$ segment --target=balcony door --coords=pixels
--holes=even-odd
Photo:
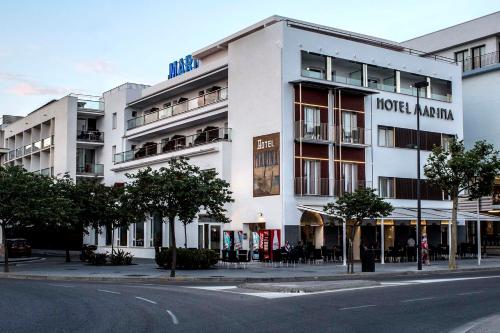
[[[483,59],[482,59],[485,53],[485,45],[473,48],[472,49],[472,61],[473,69],[476,68],[480,68],[482,67]]]
[[[305,107],[304,110],[304,129],[303,127],[304,133],[303,132],[304,138],[315,139],[320,139],[320,108]]]
[[[344,142],[353,143],[357,142],[356,138],[358,133],[357,126],[357,114],[354,112],[343,112],[342,115],[342,141]]]
[[[95,150],[91,149],[78,148],[77,151],[76,157],[77,163],[77,172],[82,173],[92,172],[91,171],[92,167],[95,163]]]
[[[343,189],[344,193],[351,193],[355,191],[358,187],[358,165],[353,163],[343,163],[342,165],[342,169]]]
[[[304,178],[305,194],[310,195],[318,195],[320,191],[320,182],[321,178],[320,169],[321,163],[317,160],[306,160],[304,163]]]

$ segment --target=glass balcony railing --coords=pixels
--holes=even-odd
[[[77,111],[81,111],[104,112],[104,101],[85,99],[81,99],[79,98],[77,102]]]
[[[41,140],[34,142],[32,145],[32,151],[35,152],[41,150],[42,146],[42,140]]]
[[[82,165],[77,165],[76,175],[87,176],[103,176],[104,174],[104,165],[102,164],[86,164]]]
[[[334,127],[326,123],[320,123],[301,121],[295,121],[295,138],[298,139],[317,141],[333,141],[333,131]]]
[[[231,141],[231,128],[216,128],[214,129],[208,130],[189,136],[174,136],[173,139],[163,141],[159,143],[155,143],[147,144],[140,148],[119,153],[114,155],[114,163],[117,164],[135,160],[151,156],[173,152],[210,143],[221,141]]]
[[[464,60],[463,64],[463,70],[464,72],[485,67],[496,64],[500,63],[500,52],[496,51],[498,52],[494,52],[475,57],[468,58]]]
[[[54,139],[53,141],[53,136],[49,136],[49,137],[42,139],[42,149],[48,148],[49,147],[53,145]]]
[[[24,146],[10,151],[8,154],[8,160],[12,160],[12,159],[21,157],[39,151],[43,149],[48,148],[54,144],[54,141],[53,136],[50,136],[45,138]]]
[[[100,142],[100,143],[104,142],[104,134],[103,132],[95,131],[78,131],[77,134],[77,141],[94,142]]]
[[[342,127],[337,126],[336,129],[337,136],[336,138],[336,142],[340,142],[343,144],[359,144],[361,145],[368,144],[365,135],[365,131],[368,131],[364,128],[356,127]]]
[[[18,157],[22,157],[23,155],[23,148],[18,148],[15,150],[15,154],[16,158]]]
[[[297,177],[295,180],[295,194],[302,196],[327,196],[340,197],[347,193],[351,193],[361,188],[372,187],[372,182],[363,180],[338,180],[326,178]]]
[[[8,155],[8,159],[11,160],[15,158],[15,152],[16,151],[13,150],[9,151]]]
[[[187,112],[215,103],[222,101],[227,99],[228,95],[227,87],[214,91],[183,102],[163,109],[151,112],[139,117],[133,118],[127,121],[127,129],[132,129],[141,126],[166,118]]]
[[[53,168],[46,168],[41,170],[40,169],[40,174],[44,176],[52,176],[54,175]]]
[[[32,144],[28,144],[30,145],[26,145],[24,148],[24,154],[27,155],[25,154],[30,154],[32,151]]]

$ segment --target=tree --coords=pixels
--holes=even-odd
[[[0,225],[2,233],[5,259],[4,260],[4,272],[9,272],[7,244],[8,231],[14,228],[24,228],[27,226],[32,226],[38,221],[37,217],[44,203],[46,184],[43,177],[28,172],[20,166],[0,166]]]
[[[204,210],[208,216],[216,218],[222,222],[230,221],[225,216],[225,204],[233,201],[229,189],[229,183],[217,177],[217,173],[213,170],[203,170],[188,163],[186,158],[175,158],[168,161],[168,165],[157,170],[146,168],[132,175],[126,175],[132,180],[129,186],[132,204],[140,209],[144,214],[155,213],[166,218],[169,224],[171,238],[170,242],[172,247],[172,258],[171,277],[175,277],[176,261],[177,257],[175,231],[175,221],[177,217],[181,223],[190,224],[199,212]]]
[[[500,162],[498,159],[498,153],[491,144],[481,141],[476,142],[472,149],[466,150],[462,141],[452,140],[447,150],[442,147],[435,147],[430,155],[424,168],[424,173],[430,183],[440,187],[452,199],[451,241],[450,244],[449,269],[456,269],[457,268],[455,255],[457,251],[457,224],[458,198],[461,193],[466,192],[470,200],[476,199],[492,194],[495,177],[500,172]]]
[[[101,232],[103,227],[111,231],[111,241],[112,255],[114,252],[114,230],[118,228],[127,228],[133,223],[143,221],[144,215],[135,207],[130,202],[130,196],[125,187],[107,186],[94,180],[82,181],[78,186],[79,195],[81,208],[79,218],[87,228],[94,228],[97,232]]]
[[[358,227],[361,226],[362,222],[367,219],[374,219],[388,216],[393,210],[392,205],[386,202],[377,195],[374,189],[368,188],[361,188],[351,193],[346,193],[335,202],[329,203],[323,208],[325,212],[341,219],[346,222],[346,225],[350,224],[350,231],[348,235],[349,245],[347,272],[352,274],[354,272],[353,251],[353,242]]]
[[[65,258],[66,262],[70,262],[69,245],[70,245],[69,236],[74,230],[83,234],[86,230],[84,221],[79,218],[81,208],[77,188],[73,180],[67,174],[59,178],[43,177],[48,186],[44,201],[41,221],[42,223],[39,227],[45,228],[51,230],[60,234],[65,240],[64,244],[66,253]]]

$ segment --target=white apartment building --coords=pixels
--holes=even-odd
[[[113,92],[104,95],[106,139],[102,163],[112,162],[111,168],[105,168],[104,181],[109,185],[127,182],[126,175],[146,166],[158,169],[174,156],[188,156],[191,162],[205,169],[213,168],[230,183],[235,202],[227,207],[232,223],[223,226],[202,214],[189,226],[186,241],[181,223],[177,224],[178,245],[192,247],[254,249],[266,242],[273,247],[282,246],[286,240],[294,244],[301,240],[315,248],[341,246],[343,242],[343,224],[323,214],[322,207],[345,193],[363,186],[373,187],[398,209],[384,221],[368,221],[357,237],[357,242],[383,243],[386,250],[415,236],[416,132],[416,81],[427,81],[430,85],[421,91],[422,167],[433,145],[445,144],[453,136],[463,137],[461,68],[450,59],[425,57],[394,42],[277,16],[273,16],[193,53],[171,64],[167,80],[139,91],[141,95],[116,108],[112,101]],[[168,226],[155,215],[144,222],[116,232],[116,246],[125,248],[140,257],[153,257],[154,243],[169,246]],[[424,224],[433,244],[447,244],[446,228],[451,204],[440,190],[423,183]],[[110,248],[110,230],[99,235],[91,233],[85,242],[97,242],[103,251]]]
[[[495,145],[496,149],[500,149],[500,132],[499,128],[500,116],[500,11],[462,23],[403,42],[404,46],[421,50],[430,55],[444,56],[453,59],[460,64],[462,71],[463,100],[464,118],[464,142],[467,148],[471,148],[477,140],[485,140]],[[496,247],[500,252],[500,225],[491,221],[482,221],[483,242],[485,246]],[[480,211],[500,216],[500,177],[495,188],[495,196],[482,198],[479,203]],[[461,203],[461,209],[471,211],[477,211],[476,203],[464,199]],[[474,234],[476,229],[472,228],[469,234]]]

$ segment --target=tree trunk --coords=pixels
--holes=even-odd
[[[351,228],[350,234],[350,238],[349,240],[350,244],[349,255],[349,261],[348,270],[350,266],[350,270],[349,273],[352,274],[354,273],[354,259],[353,257],[354,241],[357,226],[354,224]]]
[[[4,250],[4,272],[7,273],[9,272],[8,259],[8,255],[7,240],[6,228],[2,223],[1,229],[2,229],[2,233]]]
[[[111,250],[111,255],[115,254],[114,253],[114,230],[112,225],[111,228],[111,248],[112,252]]]
[[[452,218],[451,225],[448,227],[451,227],[451,238],[449,246],[450,250],[449,261],[449,269],[454,270],[457,268],[456,260],[457,246],[457,223],[458,201],[458,195],[454,194],[452,200],[453,204],[452,209]]]
[[[184,223],[184,230],[185,242],[184,246],[187,250],[187,224]]]
[[[175,277],[176,270],[177,254],[175,234],[175,228],[174,226],[175,218],[169,218],[169,226],[171,233],[171,238],[170,242],[171,242],[172,255],[171,266],[171,270],[170,277]]]

